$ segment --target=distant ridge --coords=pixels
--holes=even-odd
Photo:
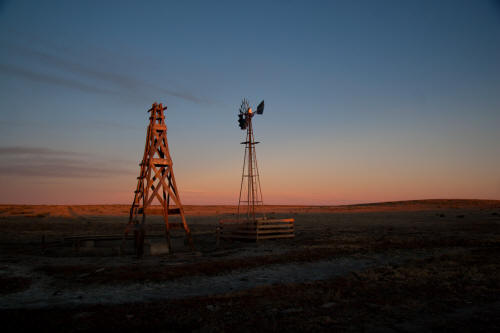
[[[466,209],[478,210],[487,209],[500,210],[500,200],[462,199],[425,199],[421,200],[412,200],[368,203],[347,205],[263,205],[264,212],[277,214],[286,213],[304,214],[311,213],[341,213],[393,211],[412,211],[435,210]],[[5,205],[0,205],[0,219],[10,217],[49,218],[84,218],[113,216],[122,217],[128,216],[130,206],[125,204],[107,205]],[[223,215],[230,216],[236,212],[236,205],[184,205],[185,211],[188,216],[208,216]],[[148,211],[149,214],[156,215],[160,213],[160,208],[155,207]]]
[[[411,200],[393,201],[377,202],[356,204],[340,205],[341,206],[349,206],[353,207],[360,206],[369,206],[398,205],[412,204],[435,205],[451,205],[449,204],[458,205],[465,205],[490,204],[500,204],[500,200],[486,199],[420,199],[416,200]]]

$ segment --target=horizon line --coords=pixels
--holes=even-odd
[[[500,199],[489,199],[467,198],[427,198],[425,199],[390,200],[388,201],[372,201],[344,204],[270,204],[258,205],[261,206],[282,206],[305,207],[323,207],[327,206],[330,207],[353,206],[366,205],[387,204],[392,203],[415,202],[449,201],[500,201]],[[130,206],[130,204],[120,203],[95,203],[73,204],[49,204],[15,203],[0,203],[0,206]],[[183,206],[238,206],[238,204],[183,204]],[[151,206],[158,207],[162,206],[158,204]]]

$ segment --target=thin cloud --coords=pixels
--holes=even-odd
[[[59,155],[57,156],[66,155],[73,156],[78,154],[74,152],[70,152],[66,151],[40,147],[13,146],[7,147],[0,147],[0,155],[53,155]]]
[[[207,99],[201,98],[196,97],[190,94],[186,93],[171,91],[172,90],[161,89],[163,93],[193,102],[197,104],[215,104],[215,102]]]
[[[126,170],[108,168],[103,168],[81,165],[76,165],[72,163],[67,164],[63,163],[43,163],[37,162],[34,164],[29,165],[25,164],[13,164],[0,166],[0,175],[19,176],[53,177],[56,178],[92,178],[109,176],[114,175],[117,173],[130,173]]]
[[[195,96],[193,94],[183,91],[176,91],[171,89],[167,89],[121,74],[105,71],[98,70],[75,62],[69,61],[60,57],[41,51],[7,42],[3,42],[12,52],[16,52],[19,55],[34,58],[44,63],[69,72],[75,73],[112,84],[121,88],[129,92],[136,92],[142,88],[152,89],[167,95],[183,99],[198,104],[215,104],[215,102],[209,99]],[[60,78],[55,78],[57,81],[45,80],[45,82],[56,84],[60,84]],[[26,73],[19,73],[19,68],[17,68],[18,75],[26,76]],[[116,93],[108,90],[107,93]],[[98,90],[104,90],[97,88],[93,87]],[[89,87],[82,83],[81,85]],[[33,79],[41,79],[37,77]]]
[[[20,55],[35,58],[40,61],[53,66],[61,68],[68,71],[73,72],[113,83],[113,84],[132,89],[137,88],[138,81],[123,75],[104,71],[99,71],[77,63],[65,60],[65,59],[31,48],[16,45],[12,43],[4,42],[4,44],[8,46],[10,50],[15,52]]]
[[[136,126],[124,123],[119,123],[115,121],[96,120],[94,121],[83,121],[79,122],[79,128],[85,128],[94,129],[99,128],[103,129],[116,128],[122,130],[131,130],[136,131],[145,129],[141,126]],[[19,127],[26,127],[33,128],[33,127],[50,129],[50,124],[45,122],[41,122],[29,120],[0,120],[0,129],[11,129]]]
[[[118,174],[131,174],[132,170],[109,166],[97,159],[85,154],[41,147],[26,147],[13,146],[9,147],[0,147],[0,156],[2,156],[0,163],[0,176],[44,177],[53,178],[92,178],[110,176]]]
[[[23,77],[23,78],[38,82],[47,83],[64,87],[68,87],[80,90],[86,92],[102,94],[116,94],[115,92],[105,89],[100,88],[80,82],[75,80],[67,79],[51,75],[44,74],[31,71],[24,68],[11,65],[0,64],[0,73],[17,76]]]

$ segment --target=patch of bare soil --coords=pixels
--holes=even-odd
[[[337,258],[350,255],[367,255],[377,253],[383,253],[390,250],[411,250],[449,248],[479,246],[493,246],[493,243],[475,241],[459,239],[445,239],[438,241],[409,241],[403,242],[402,240],[370,242],[367,238],[364,243],[357,247],[351,246],[303,248],[299,250],[292,250],[280,255],[269,255],[248,257],[243,260],[239,258],[220,260],[207,257],[207,261],[164,266],[153,265],[135,266],[135,269],[131,269],[130,265],[125,265],[106,267],[96,264],[64,265],[44,265],[36,267],[34,271],[43,273],[53,278],[63,281],[68,281],[74,285],[82,284],[86,285],[95,284],[123,284],[135,282],[156,282],[172,280],[190,276],[213,276],[228,273],[235,270],[248,269],[264,266],[288,263],[292,262],[301,263]]]

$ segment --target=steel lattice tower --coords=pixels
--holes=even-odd
[[[255,114],[249,106],[248,108],[248,102],[244,100],[240,109],[240,127],[247,130],[246,133],[246,141],[240,143],[245,145],[245,149],[241,182],[237,215],[239,220],[250,222],[256,222],[256,214],[260,215],[262,219],[265,218],[265,214],[256,210],[256,207],[263,205],[263,200],[257,160],[256,155],[255,145],[259,143],[255,141],[253,130],[252,119]],[[263,111],[263,101],[257,110],[257,114],[261,114],[261,108]]]
[[[262,115],[264,110],[264,100],[258,105],[254,113],[247,100],[243,98],[238,115],[238,124],[241,130],[246,130],[245,141],[240,143],[245,145],[245,150],[237,214],[237,219],[220,219],[217,229],[217,244],[219,245],[221,239],[246,240],[257,241],[267,239],[294,238],[294,218],[289,218],[285,219],[267,218],[264,213],[261,185],[255,149],[256,142],[254,137],[252,120],[255,114]],[[256,211],[259,207],[263,207],[260,211]]]

